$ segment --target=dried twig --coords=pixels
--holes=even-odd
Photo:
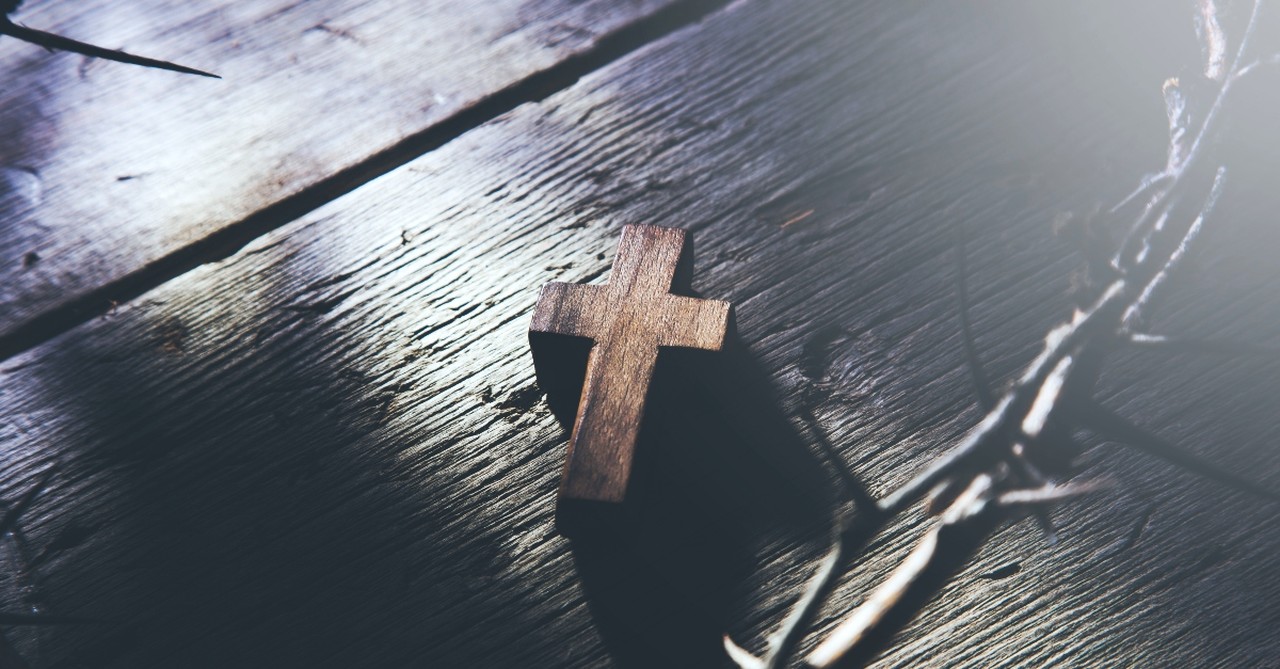
[[[960,553],[984,540],[1003,520],[1030,513],[1037,516],[1051,538],[1052,528],[1043,512],[1052,505],[1098,488],[1100,483],[1059,484],[1055,479],[1071,475],[1065,466],[1042,472],[1041,463],[1068,463],[1077,450],[1066,428],[1081,427],[1167,460],[1188,471],[1267,500],[1280,501],[1280,493],[1223,470],[1115,415],[1090,397],[1105,356],[1119,344],[1191,352],[1202,350],[1222,352],[1225,345],[1160,337],[1139,332],[1153,296],[1187,254],[1222,192],[1227,169],[1208,158],[1221,114],[1236,81],[1263,60],[1246,65],[1245,57],[1261,11],[1263,0],[1256,0],[1234,56],[1227,64],[1225,36],[1218,23],[1215,0],[1200,0],[1197,28],[1205,44],[1205,77],[1222,82],[1194,135],[1189,130],[1187,104],[1175,79],[1164,84],[1169,126],[1168,158],[1162,172],[1144,177],[1138,188],[1111,211],[1117,215],[1140,203],[1136,216],[1111,261],[1114,278],[1099,289],[1096,299],[1046,336],[1043,351],[999,399],[989,390],[973,338],[964,265],[963,237],[957,247],[962,332],[966,357],[985,416],[950,452],[937,458],[913,478],[863,512],[857,526],[842,514],[833,546],[763,656],[757,658],[725,638],[731,657],[742,669],[771,669],[784,666],[806,623],[820,606],[855,541],[863,541],[926,494],[938,517],[903,562],[805,659],[808,667],[832,667],[847,658],[945,555]]]

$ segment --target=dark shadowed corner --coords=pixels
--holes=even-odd
[[[536,583],[505,584],[497,572],[510,561],[503,526],[471,522],[457,497],[457,454],[414,421],[397,420],[403,406],[423,407],[426,416],[452,408],[432,401],[432,388],[418,385],[419,365],[369,372],[370,347],[385,332],[339,316],[346,294],[332,294],[322,258],[301,251],[282,264],[262,264],[245,290],[258,300],[223,299],[234,291],[219,271],[195,273],[21,358],[40,386],[17,390],[14,406],[56,406],[39,447],[63,464],[43,506],[73,509],[70,516],[42,517],[31,543],[49,547],[41,566],[58,565],[42,583],[50,611],[101,618],[104,624],[62,629],[31,658],[52,667],[225,666],[463,666],[477,657],[505,665],[525,656],[533,623],[502,602],[519,597],[510,587],[538,588]],[[409,477],[396,455],[413,445],[431,452],[426,470]],[[316,239],[306,239],[298,248],[323,248]],[[232,262],[253,264],[259,258],[249,253]],[[54,503],[70,496],[92,504]],[[218,361],[210,368],[191,364],[196,360]]]

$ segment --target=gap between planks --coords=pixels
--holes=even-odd
[[[731,0],[692,0],[667,6],[606,37],[589,50],[573,56],[484,97],[472,105],[373,154],[192,243],[179,248],[115,280],[106,283],[74,299],[43,312],[0,337],[0,363],[29,350],[142,295],[202,265],[226,259],[255,240],[347,194],[365,184],[443,146],[466,133],[528,103],[537,103],[576,84],[581,78],[679,30],[699,23],[705,18],[731,4]]]

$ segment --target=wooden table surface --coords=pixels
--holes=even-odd
[[[0,612],[93,618],[75,626],[0,626],[0,667],[725,667],[722,633],[758,651],[826,548],[836,477],[822,455],[822,441],[878,496],[904,481],[980,418],[960,338],[954,247],[966,239],[977,344],[993,378],[1007,380],[1036,353],[1048,328],[1070,316],[1083,230],[1119,230],[1107,209],[1163,161],[1167,132],[1160,84],[1177,75],[1194,94],[1202,59],[1193,3],[889,3],[819,0],[500,0],[479,6],[445,2],[28,1],[13,18],[28,25],[217,72],[217,81],[100,62],[0,39],[0,499],[8,508],[50,475],[0,547]],[[1027,521],[1005,527],[869,660],[875,666],[1280,667],[1280,508],[1096,440],[1080,460],[1080,474],[1116,483],[1055,512],[1062,539],[1052,548]],[[686,407],[688,425],[648,427],[642,503],[626,524],[569,542],[552,522],[567,436],[537,386],[526,333],[540,286],[551,281],[606,283],[622,225],[638,223],[685,227],[695,240],[693,285],[701,296],[733,302],[741,350],[695,385],[661,381],[654,392]],[[1223,140],[1231,168],[1227,190],[1194,255],[1158,304],[1158,332],[1280,343],[1276,105],[1280,67],[1245,78]],[[1105,404],[1228,469],[1280,489],[1275,429],[1280,358],[1123,353],[1102,376]],[[918,510],[894,522],[855,562],[801,646],[810,649],[903,557],[926,525]],[[1256,48],[1278,51],[1280,12],[1273,7]],[[1222,11],[1227,37],[1240,28],[1240,2]]]

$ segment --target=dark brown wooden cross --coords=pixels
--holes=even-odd
[[[726,344],[731,316],[730,303],[671,294],[672,289],[687,288],[692,254],[682,229],[632,225],[624,227],[609,283],[603,286],[557,283],[544,285],[531,324],[531,340],[538,355],[539,335],[552,334],[591,339],[592,343],[561,482],[559,503],[571,500],[619,504],[625,500],[647,393],[661,347],[678,347],[719,351]]]

